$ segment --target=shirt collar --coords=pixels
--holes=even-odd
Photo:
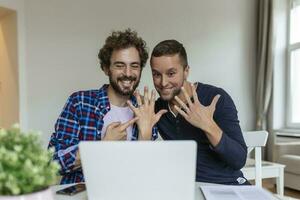
[[[109,84],[104,84],[99,90],[97,99],[99,100],[100,104],[100,108],[105,108],[109,110],[111,109],[111,108],[108,96],[107,91]],[[135,96],[132,95],[130,98],[130,100],[135,107],[137,107],[137,102]]]

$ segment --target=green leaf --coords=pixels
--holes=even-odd
[[[0,129],[0,195],[17,195],[35,192],[36,191],[47,187],[57,182],[57,176],[59,169],[59,164],[52,160],[53,150],[42,149],[40,137],[40,132],[35,131],[31,131],[27,133],[22,133],[18,125],[14,125],[11,129]]]

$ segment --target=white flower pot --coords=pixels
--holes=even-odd
[[[0,194],[0,200],[54,200],[52,192],[50,188],[47,188],[47,189],[32,193],[23,195],[11,196],[1,196]]]

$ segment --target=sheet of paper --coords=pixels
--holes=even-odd
[[[269,192],[261,188],[254,186],[222,186],[219,185],[215,186],[200,186],[201,189],[204,195],[206,200],[254,200],[252,199],[259,200],[275,200],[276,198]]]

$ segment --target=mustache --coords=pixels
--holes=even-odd
[[[123,76],[118,78],[117,77],[117,81],[136,81],[137,79],[137,77],[131,76]]]

